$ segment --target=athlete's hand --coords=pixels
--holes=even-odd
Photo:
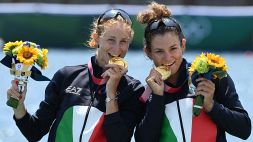
[[[21,95],[18,91],[18,87],[17,83],[18,85],[18,80],[12,80],[11,82],[12,86],[7,90],[7,99],[9,99],[11,97],[18,99],[19,99],[19,104],[23,104],[25,99],[27,90],[27,86],[25,84],[25,88],[23,92],[22,93]]]
[[[146,79],[146,81],[149,86],[154,94],[156,94],[162,96],[164,92],[164,80],[163,82],[162,77],[160,73],[158,73],[154,68],[152,69],[151,70],[149,75]]]
[[[207,112],[211,111],[211,110],[213,106],[213,102],[214,104],[213,98],[215,90],[215,84],[210,80],[203,78],[199,78],[195,80],[199,83],[198,84],[196,90],[196,95],[200,95],[204,96],[204,99],[203,106]]]
[[[122,66],[113,64],[109,64],[104,66],[107,68],[108,68],[101,76],[104,78],[108,78],[108,80],[106,86],[107,93],[108,97],[112,98],[115,97],[117,88],[121,78],[128,70]]]
[[[22,118],[26,113],[25,107],[24,105],[24,101],[26,97],[27,88],[26,84],[24,90],[21,95],[18,91],[18,80],[12,80],[11,82],[12,86],[7,90],[7,99],[11,98],[9,97],[15,97],[13,98],[19,99],[19,103],[17,108],[15,108],[17,109],[13,108],[15,117],[18,119]]]

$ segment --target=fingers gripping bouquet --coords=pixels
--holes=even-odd
[[[196,79],[199,77],[203,77],[209,80],[219,78],[217,79],[221,79],[227,76],[227,72],[228,68],[225,62],[225,59],[217,55],[210,53],[205,53],[207,54],[202,53],[201,55],[197,56],[193,62],[192,63],[191,67],[189,68],[189,72],[192,83],[196,88],[197,86],[197,84]],[[193,107],[193,112],[194,116],[198,116],[200,113],[201,108],[202,110],[203,100],[203,96],[201,95],[197,95],[195,99],[195,103]]]
[[[48,64],[48,60],[47,55],[48,50],[46,49],[41,49],[40,46],[35,43],[27,41],[25,42],[20,41],[17,41],[13,42],[9,42],[4,45],[3,52],[4,52],[6,56],[1,60],[1,63],[10,68],[10,74],[14,76],[17,81],[18,88],[18,92],[21,94],[24,90],[25,86],[28,81],[28,77],[31,76],[34,80],[41,81],[49,81],[49,79],[41,74],[41,72],[35,67],[35,63],[42,69],[43,69],[47,68]],[[19,100],[23,97],[21,96],[19,98],[9,97],[11,98],[7,101],[7,105],[14,108],[17,108]]]

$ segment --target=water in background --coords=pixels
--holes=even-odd
[[[226,58],[227,63],[229,68],[229,73],[233,79],[238,93],[241,101],[244,107],[249,113],[250,116],[253,120],[253,105],[251,101],[253,100],[253,96],[252,92],[253,86],[253,53],[217,53]],[[17,128],[13,119],[13,112],[11,108],[6,105],[6,92],[10,85],[10,81],[14,78],[9,73],[9,69],[5,67],[1,64],[0,67],[0,114],[0,142],[25,142],[27,141],[22,135],[18,128]],[[67,65],[74,65],[87,63],[91,55],[94,54],[94,51],[84,50],[55,50],[49,49],[49,68],[42,73],[51,78],[58,69]],[[149,60],[143,53],[142,51],[129,51],[126,58],[129,64],[129,69],[128,74],[140,80],[145,85],[145,79],[148,74],[150,69],[153,65]],[[30,113],[34,113],[38,107],[40,102],[44,97],[44,90],[48,82],[35,82],[30,78],[29,80],[27,97],[25,102],[27,109]],[[191,61],[202,52],[187,52],[184,56],[189,61]],[[244,141],[228,134],[227,135],[228,142],[244,142]],[[250,138],[245,141],[249,142],[253,142],[253,133]],[[47,142],[47,137],[46,135],[40,142]],[[3,53],[1,51],[0,56],[0,60],[4,57]]]

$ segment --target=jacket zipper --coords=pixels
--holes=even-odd
[[[178,112],[179,116],[178,114],[179,117],[181,129],[183,140],[183,142],[186,142],[185,134],[184,130],[184,126],[183,125],[181,113],[180,109],[179,100],[175,101],[177,102],[177,108]]]
[[[91,96],[91,100],[89,104],[89,106],[85,115],[85,117],[81,132],[79,138],[79,142],[82,142],[82,138],[83,132],[85,128],[87,121],[90,110],[94,100],[95,92],[96,91],[94,91]]]

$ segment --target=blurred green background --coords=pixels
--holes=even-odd
[[[130,14],[133,21],[133,26],[135,33],[134,39],[130,49],[142,49],[143,45],[143,29],[145,28],[136,21],[136,14],[143,9],[148,2],[144,1],[121,0],[103,1],[96,0],[92,1],[80,0],[54,0],[50,1],[9,0],[1,0],[0,5],[0,36],[5,42],[18,40],[38,42],[42,47],[53,48],[82,48],[86,46],[86,42],[89,38],[90,30],[92,22],[100,14],[107,9],[114,8],[121,8],[125,10]],[[187,39],[187,46],[188,50],[223,51],[253,51],[253,2],[249,0],[232,0],[228,3],[223,0],[218,1],[198,0],[183,0],[175,1],[165,2],[171,10],[173,15],[181,25],[184,33]],[[33,2],[31,3],[19,3],[21,2]]]

